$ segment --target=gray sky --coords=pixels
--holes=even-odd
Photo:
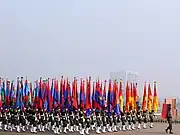
[[[27,76],[31,79],[36,79],[40,76],[59,77],[62,75],[69,76],[86,76],[91,75],[94,77],[98,76],[103,79],[108,78],[111,71],[120,71],[126,69],[139,72],[142,81],[157,80],[159,95],[164,96],[176,96],[180,88],[180,36],[180,1],[178,0],[129,0],[116,0],[112,1],[106,0],[66,0],[62,1],[58,0],[31,0],[28,2],[24,0],[0,0],[0,58],[1,62],[0,67],[0,75],[15,79],[18,76]]]

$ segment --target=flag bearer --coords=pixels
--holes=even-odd
[[[74,121],[74,131],[79,131],[79,113],[77,109],[75,109],[75,113],[73,114],[75,114]]]
[[[132,130],[135,130],[136,118],[136,114],[135,116],[136,111],[135,110],[131,112],[133,113],[131,114],[132,116],[131,115],[132,119]]]
[[[117,118],[117,124],[120,131],[121,131],[121,115],[118,115]]]
[[[70,110],[69,115],[69,123],[70,123],[69,127],[70,125],[69,130],[71,132],[73,132],[74,128],[73,130],[74,122],[74,115],[73,110]]]
[[[62,113],[62,117],[63,131],[65,133],[67,133],[67,123],[68,125],[67,117],[66,110],[62,110],[62,111],[61,115]]]
[[[0,110],[0,130],[2,130],[2,124],[3,120],[2,113],[2,107]]]
[[[49,114],[49,115],[48,119],[49,117],[48,122],[48,130],[52,129],[50,130],[54,131],[54,110],[52,110]]]
[[[105,109],[103,110],[102,111],[102,132],[105,133],[106,131],[107,120],[108,120],[107,114]]]
[[[131,113],[132,115],[132,110],[130,109],[131,110],[127,112],[127,119],[128,125],[127,130],[133,130],[131,128],[132,124],[132,120]]]
[[[101,114],[100,110],[97,109],[96,112],[97,125],[96,129],[96,133],[99,134],[102,132],[100,131],[102,122],[101,119]]]
[[[54,116],[54,123],[55,121],[54,125],[55,123],[55,128],[54,133],[56,134],[60,134],[59,129],[59,114],[58,109],[55,109]]]
[[[117,115],[115,110],[114,109],[113,116],[113,122],[114,126],[113,124],[113,129],[112,130],[116,132],[117,132]]]
[[[94,108],[91,115],[91,130],[95,130],[96,117],[95,110]]]
[[[20,121],[22,128],[23,133],[25,131],[26,121],[25,115],[23,110],[20,110]]]
[[[108,124],[109,122],[108,128],[108,132],[113,132],[112,128],[113,124],[113,118],[111,113],[108,113]]]
[[[17,132],[20,132],[20,122],[19,115],[20,109],[15,109],[14,116],[15,121],[14,126],[16,126],[17,130]]]
[[[44,121],[45,125],[45,129],[48,129],[48,114],[46,109],[44,109],[45,120]]]
[[[6,113],[6,110],[3,110],[2,113],[2,123],[4,127],[4,130],[7,131],[8,129],[8,121]]]
[[[138,122],[138,129],[141,129],[142,117],[142,112],[140,108],[140,107],[139,105],[136,113]]]
[[[83,135],[84,135],[85,131],[85,122],[83,109],[81,108],[79,112],[79,118],[80,130],[80,134]]]
[[[150,125],[150,128],[153,128],[154,115],[154,110],[153,110],[149,112]]]
[[[37,119],[38,121],[36,113],[36,109],[32,109],[31,114],[31,119],[30,123],[31,127],[31,132],[33,133],[37,133]],[[37,111],[38,111],[38,110],[37,109]]]
[[[147,110],[144,110],[143,113],[143,120],[144,124],[143,122],[143,128],[146,129],[147,127],[146,128],[147,122]]]
[[[121,112],[121,116],[122,126],[122,130],[125,131],[126,129],[126,114],[125,107],[123,107],[123,111]]]
[[[90,129],[91,125],[90,119],[90,115],[87,111],[86,114],[85,120],[86,126],[85,133],[88,134],[89,134]]]

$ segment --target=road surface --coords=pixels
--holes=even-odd
[[[124,132],[122,131],[111,133],[107,133],[109,132],[102,134],[99,135],[162,135],[167,133],[165,133],[165,129],[167,125],[168,124],[160,123],[155,123],[155,127],[151,129],[150,128],[146,129],[132,131],[128,131]],[[26,132],[22,133],[10,132],[2,132],[1,130],[0,135],[21,135],[19,134],[24,135],[34,135],[31,133],[26,133],[28,132],[24,133]],[[175,135],[180,135],[180,124],[174,124],[173,127],[173,131]],[[42,134],[50,135],[54,135],[54,134],[50,132],[40,133],[39,132],[35,135],[44,135]],[[69,133],[67,135],[81,135],[78,133]],[[90,132],[90,135],[98,135],[94,132]],[[60,135],[64,135],[66,134],[61,133]]]

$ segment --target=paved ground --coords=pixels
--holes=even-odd
[[[130,131],[122,132],[122,131],[114,133],[110,133],[100,134],[103,135],[161,135],[166,134],[164,129],[166,128],[167,124],[158,124],[156,123],[155,127],[152,129],[138,130],[134,131]],[[19,134],[24,135],[33,135],[30,133],[22,133],[18,134],[20,133],[4,132],[0,132],[0,135],[21,135]],[[180,135],[180,124],[175,125],[174,123],[173,128],[174,130],[173,131],[175,135]],[[39,133],[36,135],[40,135],[44,134],[49,135],[53,135],[53,133],[47,132],[45,133]],[[79,133],[69,133],[71,134],[66,134],[69,135],[79,135]],[[92,132],[91,131],[91,135],[96,135],[94,134],[98,135],[96,133]],[[61,133],[61,135],[66,135],[62,133]]]

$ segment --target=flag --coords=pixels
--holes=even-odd
[[[126,109],[127,113],[129,110],[131,99],[131,94],[130,96],[131,92],[130,94],[129,84],[127,80],[126,89]]]
[[[20,82],[19,78],[17,81],[17,87],[16,100],[16,107],[18,107],[22,108],[23,106],[23,98],[22,100],[23,94],[23,89],[22,91],[23,87],[22,82],[22,77]]]
[[[91,97],[91,77],[88,77],[90,78],[86,80],[86,115],[88,115],[89,116],[91,112],[90,109],[91,111],[92,105],[91,100],[92,102]]]
[[[32,82],[30,82],[29,87],[30,90],[28,96],[28,104],[32,104],[34,101],[33,93],[33,89]]]
[[[122,80],[120,80],[119,93],[120,106],[121,112],[123,109],[123,104],[124,106],[123,99],[123,91],[122,84]]]
[[[2,79],[0,77],[0,109],[2,106],[2,93],[1,95],[2,91]]]
[[[148,100],[147,105],[149,113],[150,112],[152,111],[152,107],[153,103],[152,105],[153,101],[151,89],[150,83],[148,86]]]
[[[6,84],[5,97],[5,102],[6,106],[9,106],[10,104],[10,81],[8,80],[7,79]]]
[[[134,102],[134,109],[137,109],[138,98],[137,91],[137,83],[135,84],[133,84],[133,88]]]
[[[95,82],[93,82],[93,86],[92,97],[92,108],[95,108],[96,107],[95,102]]]
[[[102,92],[102,82],[100,85],[99,79],[96,83],[95,97],[95,99],[96,109],[97,109],[101,110],[102,104],[103,102],[101,101],[103,101]]]
[[[71,89],[70,82],[66,82],[69,84],[67,84],[68,96],[68,101],[67,104],[68,102],[67,108],[68,106],[68,110],[70,110],[72,106],[72,94]]]
[[[90,88],[91,82],[91,77],[88,77],[90,78],[86,80],[86,110],[90,110],[91,108],[91,104],[92,106],[91,101],[91,86]]]
[[[84,109],[85,105],[85,97],[84,86],[84,82],[81,78],[80,87],[80,108]]]
[[[76,109],[78,109],[78,103],[77,90],[77,80],[75,77],[73,82],[72,86],[73,84],[72,89],[72,106]]]
[[[30,92],[30,89],[27,78],[25,82],[24,95],[24,105],[27,106],[28,104],[28,96]]]
[[[135,104],[134,100],[135,102],[134,97],[134,89],[133,91],[134,87],[134,85],[135,84],[131,83],[131,106],[132,108],[130,109],[134,110],[135,109],[135,105],[134,102]]]
[[[104,83],[103,96],[103,107],[106,107],[107,106],[107,102],[106,91],[106,81],[105,79]]]
[[[156,82],[154,80],[154,92],[153,105],[153,109],[156,113],[158,110],[158,99],[156,87]]]
[[[112,115],[113,105],[113,91],[112,87],[111,80],[109,80],[109,84],[108,93],[108,102],[107,100],[108,106],[108,114],[111,115]]]
[[[47,94],[47,101],[48,103],[47,110],[49,113],[52,109],[52,97],[51,92],[50,88],[51,90],[50,86],[51,88],[50,83],[50,79],[48,77],[47,86],[46,92]]]
[[[115,111],[117,115],[120,115],[120,108],[119,97],[117,84],[116,83],[115,90],[115,97],[114,95],[115,102]]]
[[[116,104],[116,93],[117,87],[117,83],[116,79],[113,83],[113,108],[115,108]]]
[[[6,81],[2,80],[3,82],[2,83],[1,92],[2,104],[4,107],[5,105],[5,82]]]
[[[10,100],[10,106],[14,106],[15,104],[15,90],[14,81],[12,81],[11,84],[10,97],[9,96]]]
[[[34,102],[34,106],[37,110],[39,107],[39,91],[38,80],[36,80],[35,85],[35,91],[34,93],[35,97]]]
[[[54,82],[54,87],[53,100],[54,98],[53,102],[54,108],[58,107],[58,98],[59,100],[58,93],[58,80],[55,79]],[[67,91],[69,87],[67,83]]]
[[[147,108],[147,101],[146,88],[146,83],[145,81],[144,88],[143,98],[142,105],[142,109],[144,112]]]

